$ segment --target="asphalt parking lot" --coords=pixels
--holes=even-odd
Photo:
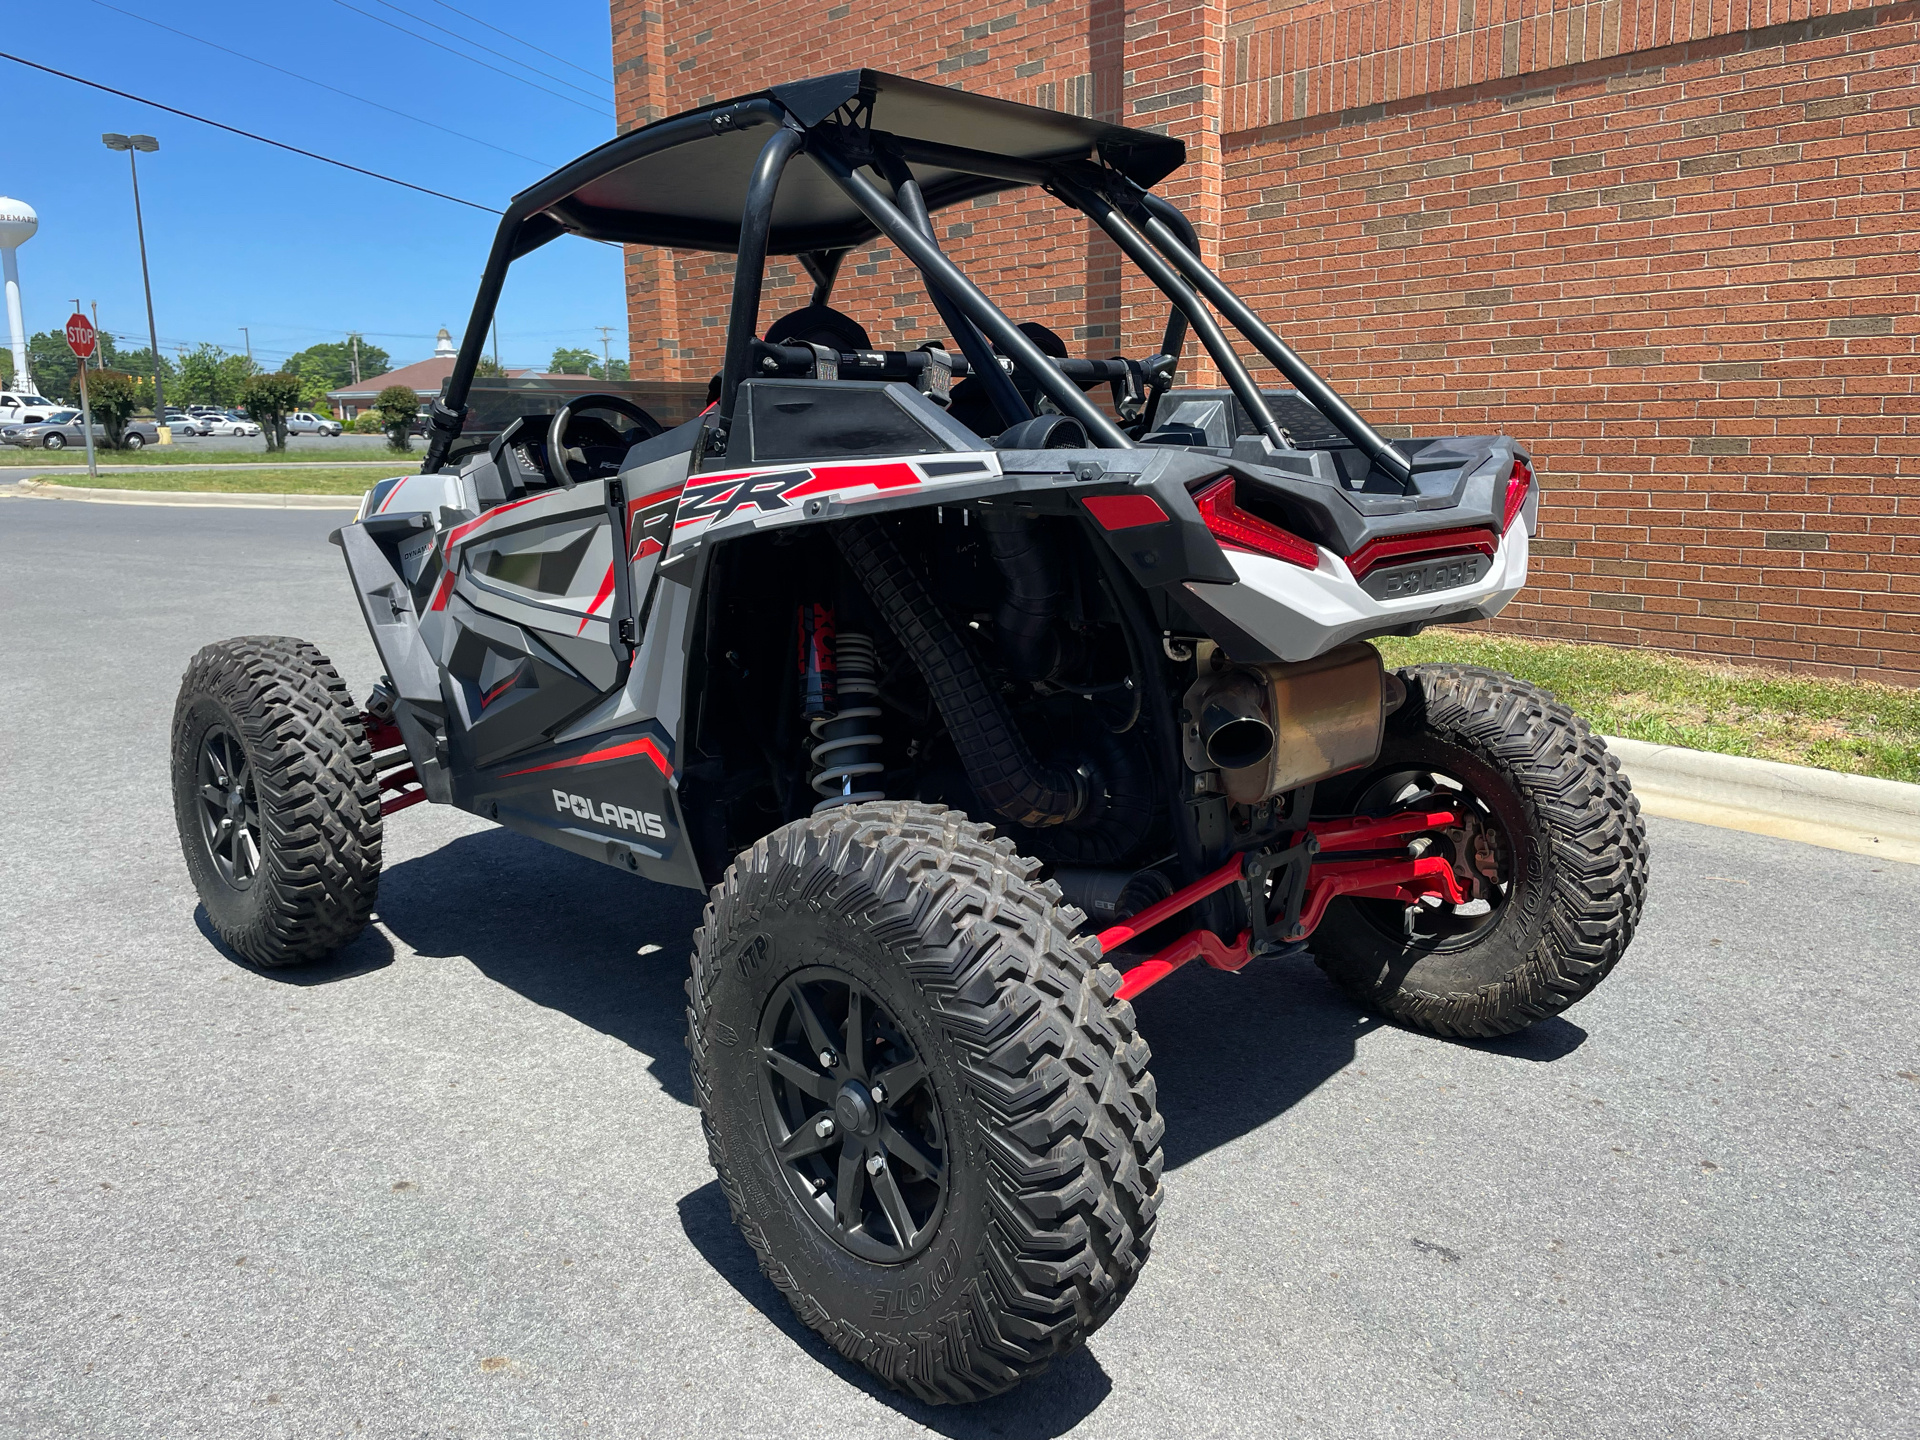
[[[881,1391],[798,1325],[735,1235],[704,1155],[681,1047],[681,980],[698,901],[425,805],[390,820],[378,927],[320,969],[263,975],[224,955],[201,920],[172,832],[166,740],[179,672],[200,643],[241,633],[297,633],[320,643],[363,694],[376,664],[327,533],[344,514],[0,501],[0,767],[8,804],[0,835],[0,1195],[0,1432],[10,1436],[948,1436],[1870,1437],[1912,1434],[1920,1389],[1915,1138],[1920,1116],[1919,867],[1656,820],[1652,899],[1641,934],[1617,974],[1569,1015],[1497,1044],[1453,1044],[1384,1027],[1340,999],[1306,961],[1222,976],[1193,966],[1140,1001],[1167,1123],[1168,1202],[1153,1259],[1132,1298],[1089,1346],[1013,1396],[967,1410],[932,1410]]]

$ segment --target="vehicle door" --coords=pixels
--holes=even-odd
[[[625,567],[615,563],[625,552],[625,516],[604,478],[565,488],[544,489],[498,506],[448,533],[440,579],[427,613],[445,617],[439,645],[462,746],[473,768],[491,766],[540,744],[621,687],[629,653],[618,632],[629,588]]]

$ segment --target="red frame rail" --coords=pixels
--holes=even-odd
[[[1339,858],[1345,852],[1384,848],[1405,837],[1460,825],[1460,818],[1450,810],[1431,809],[1311,823],[1306,830],[1318,847],[1312,858],[1298,924],[1288,941],[1304,940],[1319,924],[1332,900],[1341,896],[1400,900],[1410,904],[1434,893],[1457,905],[1467,899],[1446,856]],[[1130,1000],[1193,959],[1201,959],[1214,969],[1237,971],[1250,962],[1251,931],[1244,931],[1230,944],[1212,931],[1196,928],[1125,971],[1117,996]],[[1214,871],[1099,935],[1102,950],[1108,954],[1193,904],[1244,878],[1245,856],[1237,856]]]

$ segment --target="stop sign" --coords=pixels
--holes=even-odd
[[[65,335],[70,348],[77,357],[85,359],[93,355],[97,342],[97,332],[90,320],[83,313],[75,312],[69,319],[65,328]]]

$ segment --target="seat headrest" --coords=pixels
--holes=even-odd
[[[810,305],[786,315],[769,327],[765,337],[768,343],[787,344],[802,343],[819,344],[843,352],[872,350],[873,346],[867,332],[857,321],[830,306]]]

